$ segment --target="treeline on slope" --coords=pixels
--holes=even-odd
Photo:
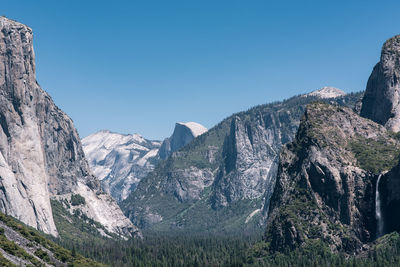
[[[312,240],[306,243],[303,247],[281,253],[273,253],[269,251],[265,242],[258,242],[254,244],[253,238],[203,235],[165,235],[161,236],[154,233],[145,233],[144,240],[134,239],[128,241],[104,239],[100,242],[95,239],[70,242],[61,242],[66,248],[76,251],[85,256],[112,266],[302,266],[306,267],[311,266],[400,266],[400,236],[396,231],[377,240],[368,250],[356,257],[350,257],[340,253],[332,253],[327,245],[321,241]]]
[[[264,241],[256,242],[260,238],[256,236],[243,236],[200,234],[181,232],[162,233],[150,232],[144,232],[144,239],[118,240],[103,237],[94,229],[88,232],[89,223],[77,214],[71,215],[61,209],[59,203],[52,201],[53,208],[56,212],[55,221],[61,237],[52,239],[57,243],[77,255],[81,255],[111,266],[400,266],[400,235],[395,232],[378,239],[368,250],[356,257],[350,257],[340,253],[332,253],[327,245],[319,240],[311,240],[301,247],[294,250],[281,253],[275,253],[269,250],[268,243]],[[70,219],[73,223],[68,222]]]
[[[340,253],[332,253],[327,244],[319,240],[308,240],[303,246],[293,250],[288,250],[282,253],[270,252],[268,243],[263,242],[259,242],[250,249],[247,259],[246,265],[255,266],[302,266],[306,267],[311,266],[343,266],[347,267],[354,266],[366,267],[379,266],[400,266],[400,236],[398,232],[393,232],[380,238],[365,251],[359,255],[350,257]]]
[[[54,200],[51,201],[55,222],[60,236],[59,238],[51,237],[53,241],[66,248],[87,257],[111,266],[243,266],[246,260],[246,252],[254,242],[260,238],[259,236],[243,237],[236,237],[221,235],[217,236],[209,235],[197,235],[193,233],[169,233],[165,232],[161,235],[158,233],[147,232],[143,233],[145,239],[132,239],[127,241],[119,239],[115,236],[111,235],[114,239],[106,238],[100,234],[98,226],[94,225],[92,221],[78,213],[70,214],[63,206],[61,202]]]
[[[85,256],[108,265],[115,266],[221,266],[244,266],[246,262],[246,253],[253,242],[250,238],[222,236],[200,235],[161,235],[147,232],[143,240],[139,239],[132,239],[127,241],[121,240],[101,239],[97,238],[82,240],[58,240],[58,243],[71,250],[76,251]]]

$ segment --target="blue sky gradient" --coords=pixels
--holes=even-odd
[[[81,137],[102,129],[125,133],[140,133],[146,138],[161,139],[170,135],[176,121],[196,121],[210,128],[232,113],[245,110],[255,105],[284,99],[294,95],[311,91],[327,85],[340,88],[347,92],[364,90],[370,72],[379,59],[381,46],[386,39],[400,33],[400,1],[265,1],[253,0],[245,1],[225,0],[179,1],[172,0],[120,1],[60,1],[2,0],[0,14],[27,24],[34,30],[34,44],[36,55],[37,78],[43,89],[49,92],[58,106],[73,119]]]

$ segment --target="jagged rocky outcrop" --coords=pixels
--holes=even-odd
[[[315,96],[297,96],[285,101],[255,107],[245,112],[235,114],[224,120],[216,126],[197,138],[180,150],[174,153],[165,161],[161,163],[147,176],[139,183],[137,188],[121,205],[126,215],[136,224],[142,227],[160,230],[182,230],[231,231],[256,229],[266,212],[263,208],[264,203],[268,203],[274,187],[279,152],[282,145],[293,140],[305,107],[309,103],[317,100],[331,103],[338,103],[354,107],[362,94],[350,94],[336,98],[322,99]]]
[[[165,139],[162,144],[158,154],[160,158],[164,160],[168,158],[173,152],[177,151],[189,143],[195,138],[200,135],[205,133],[208,129],[198,123],[192,122],[185,122],[187,123],[178,122],[175,126],[174,131],[171,137]]]
[[[0,16],[0,169],[0,211],[13,216],[23,222],[48,234],[57,236],[58,232],[54,223],[50,199],[69,199],[72,194],[79,194],[86,199],[86,203],[82,206],[82,210],[87,216],[104,225],[108,231],[126,236],[132,236],[138,230],[123,214],[115,202],[107,195],[101,191],[99,182],[91,173],[83,152],[79,137],[71,119],[56,106],[48,94],[39,87],[35,75],[35,57],[32,44],[33,38],[32,30],[24,25]]]
[[[386,41],[382,48],[380,61],[375,66],[369,78],[363,101],[361,112],[361,116],[368,118],[378,123],[383,125],[390,130],[394,132],[400,132],[400,84],[399,80],[400,76],[400,36],[398,35]]]
[[[123,201],[136,186],[140,180],[153,170],[155,165],[159,161],[158,152],[161,145],[161,141],[148,140],[137,134],[121,134],[108,131],[100,131],[82,139],[83,149],[90,166],[94,174],[101,182],[103,190],[110,194],[117,202]]]
[[[393,134],[382,126],[367,119],[362,118],[351,110],[347,108],[319,103],[308,105],[301,123],[294,142],[287,144],[281,151],[275,190],[270,201],[266,234],[265,239],[272,251],[283,251],[305,245],[311,240],[320,240],[329,246],[332,251],[341,251],[351,254],[360,252],[365,244],[375,239],[377,228],[377,222],[375,216],[375,188],[378,177],[395,166],[399,156],[400,142]]]

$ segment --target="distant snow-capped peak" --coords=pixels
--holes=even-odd
[[[343,91],[339,89],[334,87],[329,87],[327,86],[320,89],[314,91],[303,96],[316,96],[320,98],[334,98],[346,95],[347,94]]]

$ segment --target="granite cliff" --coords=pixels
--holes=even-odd
[[[400,142],[393,134],[382,126],[369,120],[362,118],[351,110],[341,107],[316,103],[308,106],[298,131],[295,141],[285,146],[281,151],[276,186],[270,204],[266,235],[265,239],[269,242],[272,250],[282,251],[288,248],[293,249],[314,239],[319,239],[328,244],[332,251],[343,251],[350,254],[357,253],[363,249],[363,245],[375,239],[377,235],[377,222],[375,218],[375,189],[379,175],[393,168],[398,161]]]
[[[57,236],[58,231],[54,222],[50,199],[56,199],[63,202],[71,202],[72,195],[79,195],[86,200],[79,204],[79,210],[88,217],[100,223],[110,232],[127,237],[133,235],[138,232],[137,228],[126,218],[111,197],[101,191],[99,182],[91,173],[83,152],[80,139],[71,119],[55,105],[50,96],[40,88],[35,76],[35,57],[33,49],[33,33],[29,27],[0,16],[0,171],[0,211],[13,216],[26,224],[46,233]]]
[[[380,60],[375,66],[369,78],[363,101],[361,112],[361,116],[368,118],[378,123],[383,125],[390,130],[394,132],[400,132],[400,66],[400,36],[398,35],[386,41],[382,48]]]

